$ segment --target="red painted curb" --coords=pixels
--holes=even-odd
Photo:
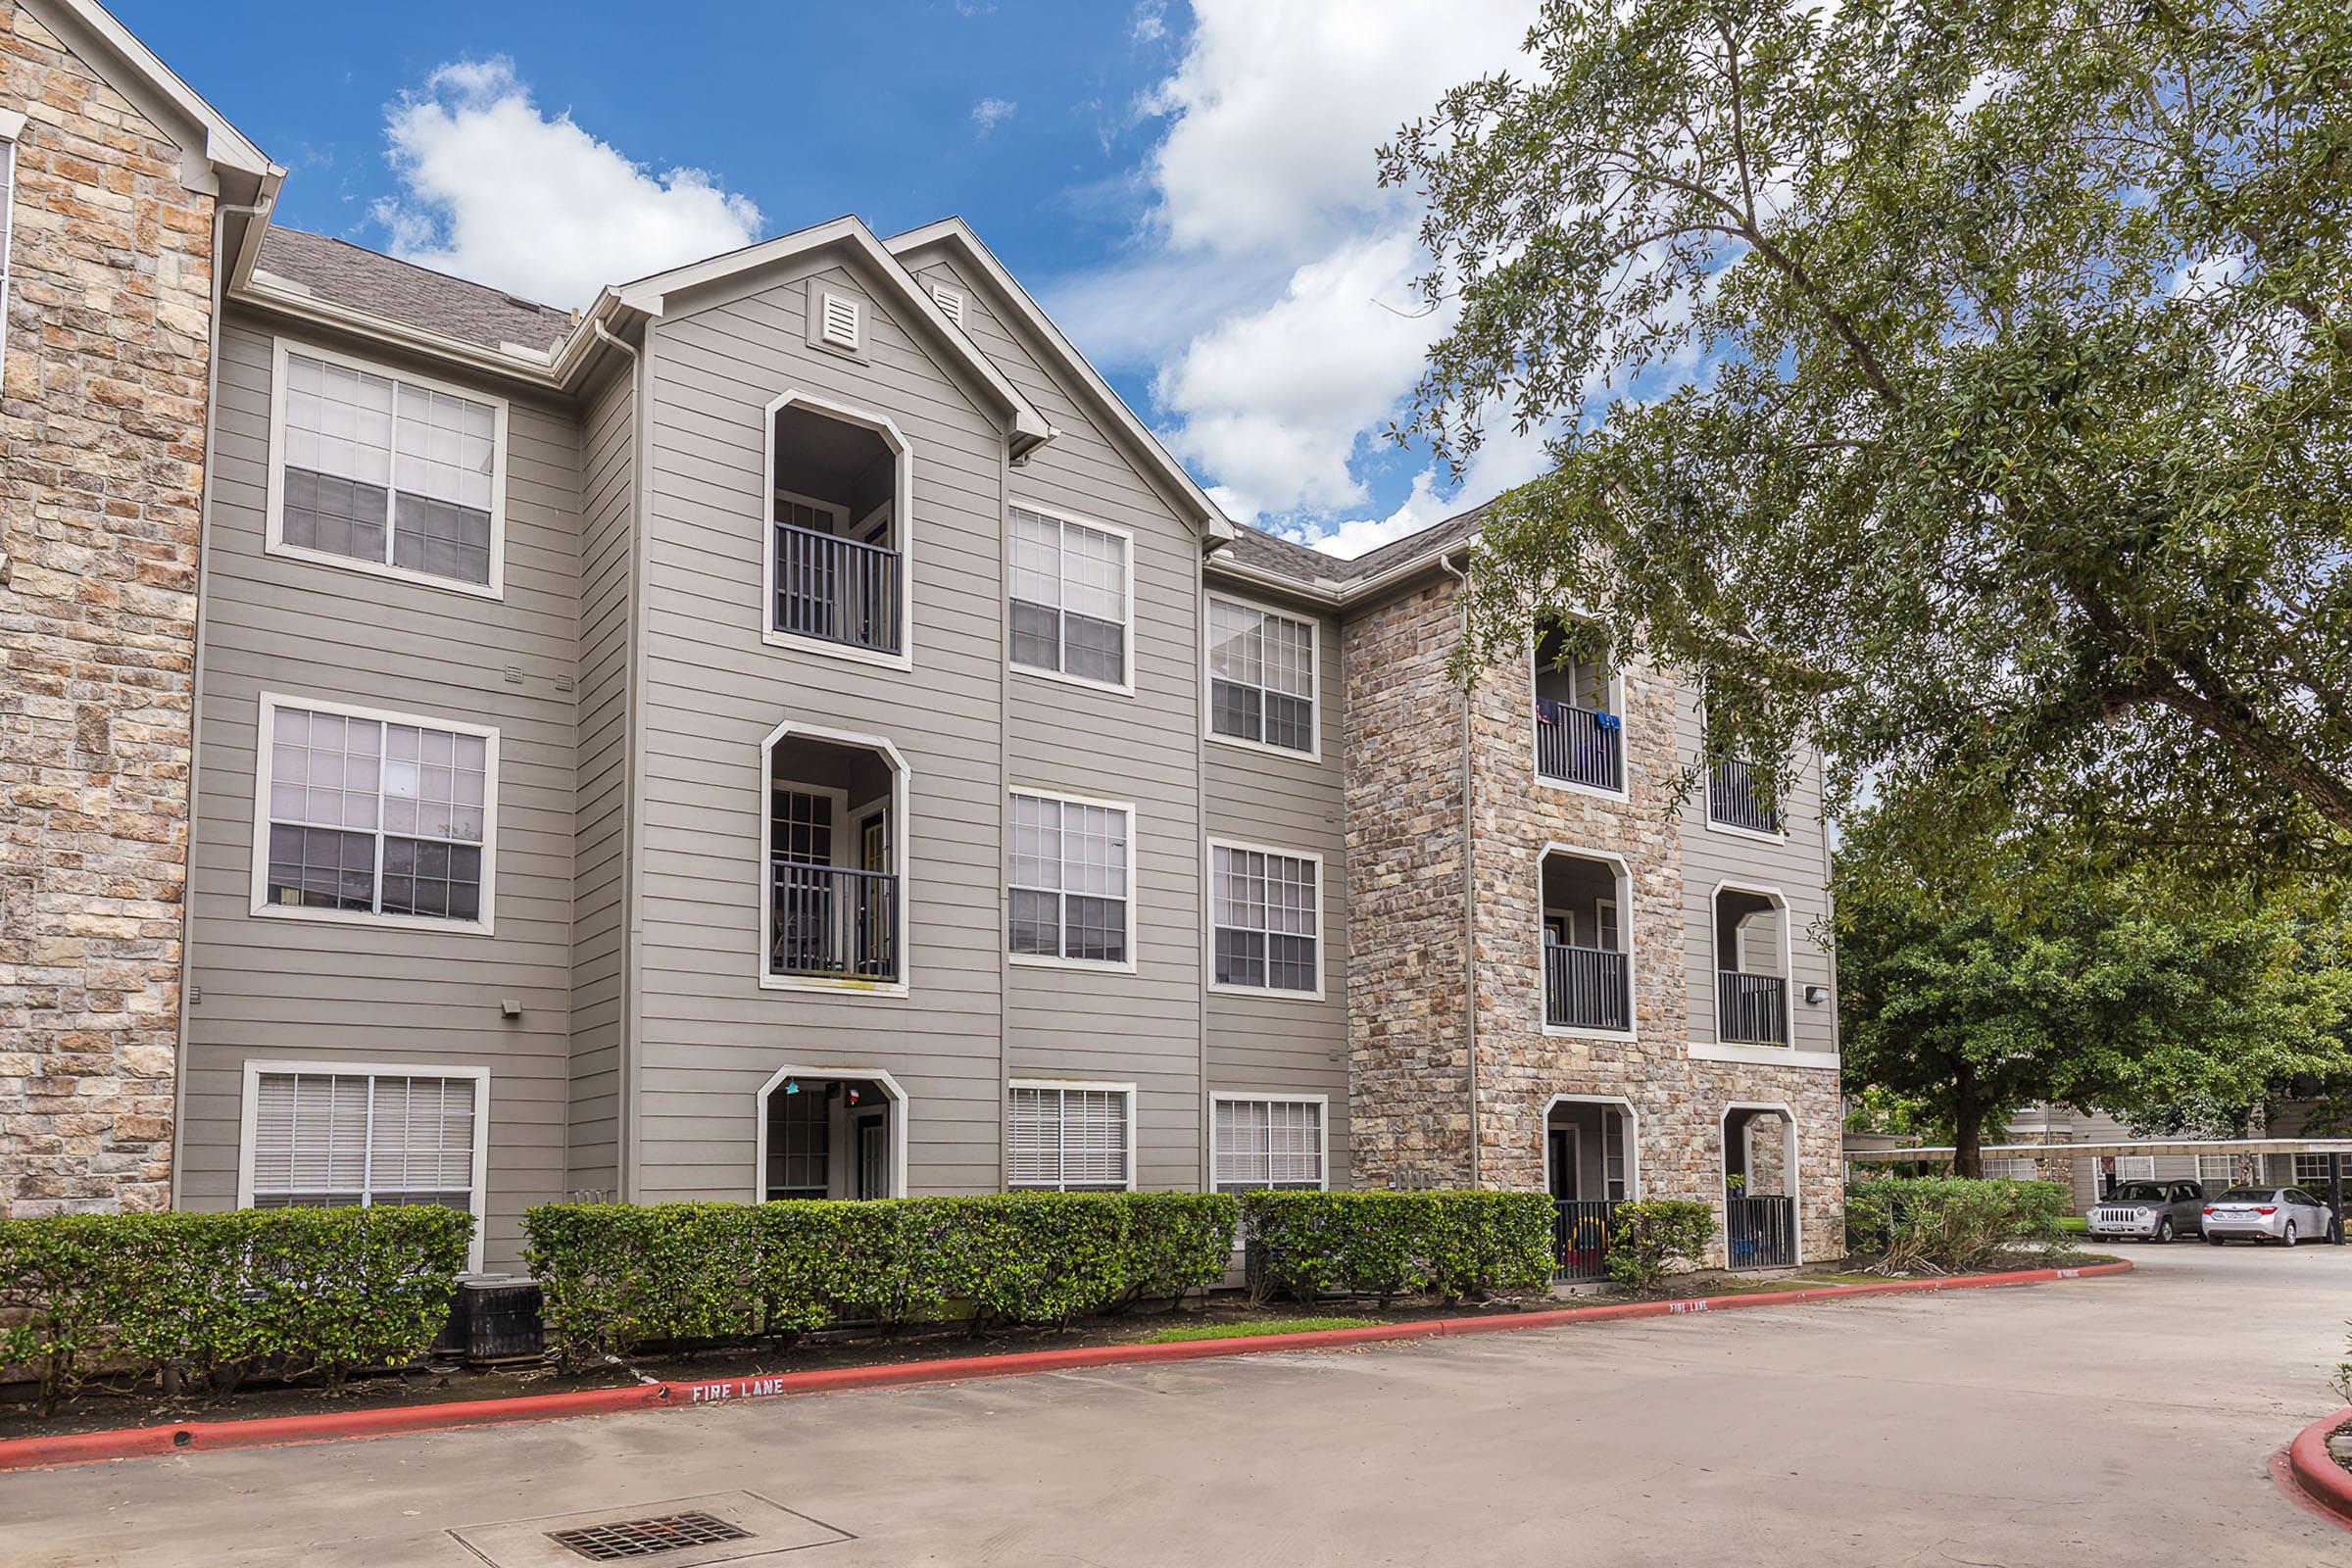
[[[666,1382],[495,1399],[218,1422],[200,1422],[0,1441],[0,1472],[188,1451],[279,1446],[769,1397],[961,1381],[1114,1365],[1136,1365],[1565,1326],[1842,1298],[2038,1283],[2129,1273],[2132,1261],[2105,1264],[1584,1307],[1170,1344],[1091,1347],[691,1382]]]
[[[2352,1473],[2335,1462],[2327,1449],[2328,1437],[2352,1419],[2352,1407],[2343,1408],[2308,1426],[2292,1440],[2285,1453],[2293,1479],[2305,1496],[2335,1523],[2352,1531]]]

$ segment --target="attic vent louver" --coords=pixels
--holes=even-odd
[[[822,297],[820,334],[824,343],[855,351],[858,347],[859,311],[857,301],[835,294],[827,294]]]
[[[958,325],[962,325],[964,321],[965,294],[961,289],[942,284],[934,284],[931,291],[934,299],[942,313]]]

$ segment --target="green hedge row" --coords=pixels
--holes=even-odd
[[[2052,1182],[1977,1179],[1948,1176],[1912,1177],[1878,1176],[1857,1180],[1846,1187],[1846,1233],[1852,1251],[1881,1253],[1883,1266],[1898,1271],[1961,1272],[1979,1268],[2014,1247],[2058,1245],[2070,1197],[2064,1185]]]
[[[1547,1286],[1553,1266],[1553,1200],[1542,1193],[1260,1191],[1242,1195],[1245,1233],[1252,1293],[1310,1298],[1325,1292],[1376,1296],[1384,1304],[1396,1296],[1426,1293],[1455,1298],[1475,1293],[1538,1292]]]
[[[1225,1270],[1239,1214],[1236,1200],[1225,1195],[1158,1193],[1101,1195],[1037,1194],[842,1202],[797,1200],[762,1203],[549,1204],[526,1211],[527,1263],[543,1289],[543,1318],[552,1349],[574,1362],[659,1342],[727,1340],[805,1332],[842,1322],[909,1323],[968,1309],[978,1321],[1055,1324],[1146,1298],[1167,1298],[1215,1283]]]
[[[90,1373],[140,1378],[171,1376],[189,1384],[218,1388],[252,1373],[289,1374],[316,1369],[335,1378],[361,1367],[402,1365],[426,1351],[446,1320],[456,1275],[466,1267],[473,1217],[439,1206],[65,1215],[0,1221],[0,1366],[30,1368],[38,1378],[43,1414]]]

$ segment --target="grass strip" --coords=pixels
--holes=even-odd
[[[1182,1325],[1158,1329],[1140,1341],[1145,1344],[1167,1344],[1336,1330],[1375,1325],[1387,1320],[1377,1318],[1331,1316],[1302,1316],[1217,1324]]]

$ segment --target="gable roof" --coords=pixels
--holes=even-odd
[[[1158,477],[1192,511],[1194,520],[1207,537],[1234,541],[1240,530],[1182,465],[1174,458],[1060,330],[960,217],[950,217],[892,237],[885,243],[894,255],[902,257],[939,245],[952,249],[990,284],[996,293],[1042,341],[1088,400],[1105,415]]]
[[[847,216],[606,290],[590,314],[593,319],[610,313],[607,302],[653,317],[661,317],[670,296],[829,247],[843,246],[858,256],[904,308],[977,380],[1002,402],[1015,459],[1056,434],[1049,420],[941,310],[929,294],[858,218]]]
[[[260,179],[285,172],[95,0],[20,0],[57,37],[169,135],[176,129],[192,130],[201,146],[181,141],[182,151],[213,167]]]
[[[511,343],[544,354],[569,334],[576,323],[571,312],[527,300],[390,257],[336,238],[272,224],[264,236],[257,266],[274,279],[299,286],[315,299],[393,318],[436,334],[492,349]]]
[[[1493,503],[1489,502],[1349,560],[1335,557],[1251,526],[1242,526],[1233,542],[1207,559],[1212,571],[1292,588],[1303,594],[1341,606],[1355,602],[1376,586],[1443,557],[1477,538]]]

